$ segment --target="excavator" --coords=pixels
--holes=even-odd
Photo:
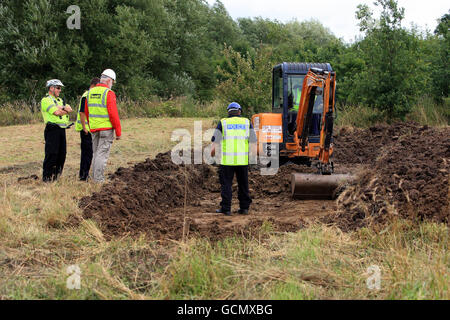
[[[280,165],[291,163],[302,164],[310,166],[314,163],[317,168],[317,174],[291,173],[291,193],[294,198],[305,199],[333,199],[339,186],[344,183],[353,179],[353,175],[345,174],[334,174],[334,164],[330,159],[333,153],[333,125],[336,112],[335,105],[336,74],[329,63],[284,63],[274,66],[272,76],[272,112],[252,115],[252,123],[258,139],[258,154]]]

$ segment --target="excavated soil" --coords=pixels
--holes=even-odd
[[[369,128],[372,139],[360,139],[368,146],[364,148],[359,142],[353,145],[359,149],[353,157],[340,153],[337,158],[342,157],[356,163],[366,156],[365,152],[378,149],[378,157],[372,157],[372,166],[360,174],[359,178],[344,191],[337,200],[338,212],[326,218],[329,222],[333,222],[346,231],[365,226],[382,226],[398,216],[416,221],[430,220],[449,224],[450,208],[449,204],[450,146],[450,128],[438,129],[425,126],[421,127],[411,124],[397,124],[391,127],[383,126]],[[358,130],[349,134],[341,131],[341,137],[338,142],[350,141],[355,133],[367,133]]]
[[[151,160],[149,159],[130,168],[119,168],[111,177],[111,181],[103,187],[101,191],[81,200],[80,205],[84,210],[84,217],[96,220],[107,237],[120,236],[125,234],[136,235],[144,233],[154,239],[169,239],[180,240],[185,235],[201,235],[214,240],[236,234],[249,236],[258,231],[264,223],[275,231],[296,231],[304,225],[303,218],[324,210],[335,211],[335,201],[315,201],[305,202],[301,208],[292,205],[289,197],[291,172],[303,168],[293,164],[282,167],[276,176],[261,176],[258,168],[251,168],[249,174],[250,191],[253,199],[250,214],[245,216],[236,214],[229,216],[214,213],[220,202],[220,185],[218,179],[218,168],[210,165],[176,165],[172,163],[170,153],[164,153]],[[239,207],[237,199],[237,183],[233,187],[233,210],[236,211]],[[186,194],[186,208],[184,205]]]
[[[166,240],[179,240],[186,236],[197,235],[215,240],[234,235],[251,236],[257,234],[261,227],[279,232],[296,231],[303,227],[311,220],[318,219],[336,224],[346,230],[368,225],[372,222],[384,223],[392,214],[414,219],[428,219],[448,223],[449,210],[448,199],[448,183],[450,154],[449,129],[434,129],[413,124],[398,123],[391,126],[382,125],[367,129],[341,128],[334,137],[335,149],[334,160],[336,173],[348,172],[358,174],[358,179],[342,192],[337,201],[311,200],[291,200],[290,195],[290,176],[292,172],[315,172],[313,168],[291,164],[282,166],[275,176],[262,176],[258,167],[249,170],[250,191],[253,199],[250,214],[245,216],[234,214],[228,217],[214,212],[220,205],[220,185],[218,180],[217,167],[208,165],[174,165],[168,152],[129,168],[119,168],[100,192],[81,199],[80,206],[83,210],[83,218],[95,219],[107,238],[126,235],[136,236],[143,233],[151,239]],[[233,211],[238,209],[236,182],[233,187]]]

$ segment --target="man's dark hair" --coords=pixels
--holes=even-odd
[[[94,77],[94,79],[93,77],[90,83],[91,87],[93,85],[96,85],[100,83],[100,79],[98,77]]]

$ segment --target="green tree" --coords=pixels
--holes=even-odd
[[[375,19],[368,5],[359,5],[356,15],[359,21],[360,30],[365,32],[365,39],[358,44],[364,63],[364,70],[358,74],[355,84],[355,89],[351,95],[354,103],[362,103],[383,111],[389,118],[402,117],[409,112],[416,99],[422,92],[423,75],[421,68],[418,48],[419,42],[414,33],[402,28],[401,23],[404,17],[404,8],[400,8],[395,0],[377,0],[374,4],[382,8],[380,19]]]
[[[2,65],[0,72],[0,83],[5,89],[11,97],[17,100],[25,100],[29,101],[31,106],[36,105],[36,101],[41,99],[36,97],[38,88],[43,86],[44,80],[48,75],[51,68],[50,63],[51,59],[57,54],[57,49],[54,45],[57,41],[57,31],[52,20],[52,8],[49,1],[33,0],[22,2],[22,6],[16,3],[14,4],[10,1],[0,4],[0,19],[3,25],[0,31],[0,47],[2,47],[0,58]],[[15,13],[10,9],[15,8]]]
[[[450,12],[442,16],[438,21],[439,23],[434,32],[436,37],[432,62],[434,67],[432,75],[433,85],[433,92],[434,96],[437,100],[441,100],[449,95],[450,77],[449,63],[450,41]]]
[[[218,72],[223,80],[217,87],[217,95],[225,105],[234,101],[239,103],[243,109],[243,113],[247,116],[270,110],[271,100],[271,77],[272,65],[271,58],[272,52],[270,48],[262,47],[256,51],[256,56],[253,58],[248,55],[244,57],[238,52],[233,50],[230,46],[223,50],[223,55],[226,62],[225,66],[218,67]]]
[[[365,69],[365,64],[359,43],[350,45],[342,49],[332,60],[332,66],[336,72],[337,76],[336,96],[336,100],[342,105],[354,103],[359,104],[361,100],[355,89],[358,85],[358,81],[361,81],[359,76]]]

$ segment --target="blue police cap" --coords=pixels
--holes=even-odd
[[[229,104],[227,108],[227,111],[236,110],[242,110],[241,106],[237,103],[235,102],[233,102]]]

